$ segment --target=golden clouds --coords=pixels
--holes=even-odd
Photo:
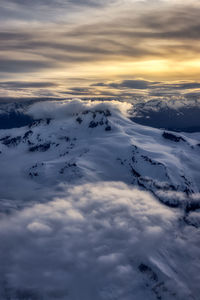
[[[136,3],[130,0],[105,3],[103,2],[99,5],[91,5],[91,1],[80,1],[76,0],[76,13],[74,8],[70,10],[70,18],[65,21],[46,20],[41,17],[37,22],[26,20],[22,22],[16,22],[15,29],[12,22],[9,26],[6,21],[0,34],[0,75],[4,81],[14,80],[23,81],[27,80],[32,82],[37,81],[54,83],[56,87],[52,85],[52,90],[59,94],[59,89],[72,87],[73,82],[78,82],[85,87],[99,81],[103,82],[136,78],[141,78],[149,80],[198,80],[200,68],[200,5],[195,1],[188,5],[185,0],[181,3],[177,1],[143,1]],[[20,1],[9,0],[17,6],[19,1],[21,10],[27,9],[28,2],[22,6]],[[51,0],[48,5],[53,5],[56,14],[56,6],[60,9],[59,2]],[[74,21],[67,22],[74,17]],[[63,6],[63,14],[65,11],[65,6]]]

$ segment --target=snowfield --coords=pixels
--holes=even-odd
[[[69,101],[35,103],[28,108],[27,115],[36,120],[29,126],[4,130],[0,130],[0,261],[0,300],[7,300],[46,300],[51,299],[90,300],[144,300],[164,299],[198,300],[200,292],[200,237],[200,133],[180,133],[147,127],[132,122],[129,114],[132,108],[131,104],[114,101],[105,102],[73,100]]]

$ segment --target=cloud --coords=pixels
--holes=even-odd
[[[77,95],[91,95],[93,94],[94,96],[95,92],[91,89],[89,88],[85,88],[75,87],[73,88],[72,88],[65,92],[61,92],[64,94]]]
[[[26,81],[27,72],[31,81],[35,81],[33,73],[38,72],[45,81],[51,80],[52,83],[58,81],[63,83],[62,92],[78,87],[79,82],[72,86],[71,82],[66,84],[68,78],[84,78],[88,86],[97,82],[105,86],[115,89],[135,89],[139,91],[158,88],[180,90],[199,88],[198,77],[198,61],[200,50],[200,45],[198,40],[200,24],[199,18],[200,6],[196,1],[189,4],[184,1],[133,1],[129,0],[123,1],[63,1],[59,0],[35,1],[13,0],[0,3],[1,28],[0,33],[0,57],[1,75],[4,81]],[[165,80],[189,80],[194,81],[183,84],[179,82],[172,86],[162,83],[154,85],[154,82]],[[5,96],[15,96],[6,89]],[[125,96],[132,96],[129,90]],[[79,95],[87,94],[79,90]],[[115,82],[115,78],[119,78],[119,82]],[[78,95],[73,89],[72,94]],[[19,79],[18,74],[24,75]],[[24,97],[28,96],[26,90]],[[55,86],[55,97],[57,91]],[[36,93],[36,88],[32,94]]]
[[[158,90],[164,89],[168,91],[172,90],[172,91],[176,89],[177,90],[197,89],[199,89],[200,87],[200,83],[198,82],[173,82],[169,83],[165,82],[156,82],[144,80],[134,79],[130,79],[128,80],[124,80],[120,82],[115,82],[105,83],[101,82],[92,84],[91,86],[100,87],[110,87],[116,89],[137,89],[141,90],[152,89],[160,89]]]
[[[49,88],[57,86],[56,83],[50,82],[39,82],[21,81],[8,81],[6,82],[1,82],[0,85],[1,88],[14,89],[34,88]]]
[[[115,88],[123,88],[140,89],[147,89],[151,87],[151,83],[147,81],[143,80],[126,80],[122,81],[123,82],[116,84],[118,83],[110,83],[109,86]]]
[[[27,1],[23,0],[8,0],[8,1],[0,3],[0,11],[1,21],[5,21],[9,20],[11,22],[15,21],[15,22],[19,23],[23,21],[26,22],[30,22],[39,21],[44,23],[50,20],[57,21],[66,20],[66,16],[71,20],[71,14],[75,15],[81,11],[79,10],[86,11],[92,9],[98,9],[104,7],[113,2],[113,0],[106,1],[104,0],[99,1],[95,0],[44,0],[46,1],[38,0],[34,1],[28,0]]]
[[[134,78],[136,79],[128,79],[121,81],[112,81],[92,83],[90,86],[92,89],[89,94],[92,95],[96,94],[103,95],[111,95],[114,97],[127,101],[131,101],[135,104],[139,99],[146,102],[155,99],[164,101],[168,102],[172,100],[176,97],[179,102],[183,101],[184,106],[187,102],[189,106],[190,104],[189,99],[193,98],[198,99],[199,95],[200,83],[196,81],[153,81]]]
[[[49,118],[58,119],[66,118],[68,116],[72,116],[88,110],[94,111],[97,110],[105,110],[112,109],[112,111],[116,113],[119,112],[126,115],[127,114],[127,110],[131,108],[131,104],[125,103],[127,102],[110,101],[98,101],[92,102],[94,101],[88,101],[86,102],[79,99],[72,99],[74,100],[61,101],[57,102],[55,101],[43,102],[39,102],[34,104],[28,109],[27,114],[28,114],[34,118],[37,119]]]
[[[50,24],[49,30],[42,23],[42,19],[36,27],[30,25],[30,30],[23,26],[18,27],[14,30],[8,28],[0,33],[3,41],[0,46],[2,50],[10,50],[13,52],[23,50],[28,53],[30,49],[32,53],[43,55],[45,50],[45,56],[50,58],[53,57],[59,61],[59,57],[62,58],[63,63],[70,61],[74,62],[87,61],[99,61],[119,58],[124,60],[149,58],[154,59],[174,58],[178,59],[189,57],[193,57],[199,53],[199,44],[197,40],[200,26],[199,17],[199,13],[200,7],[197,5],[183,6],[174,6],[170,7],[161,5],[156,8],[152,5],[152,11],[142,5],[143,11],[138,10],[138,15],[133,14],[134,6],[129,5],[129,10],[124,10],[121,2],[122,12],[120,17],[118,11],[111,7],[109,12],[111,15],[113,9],[113,16],[109,20],[105,20],[102,16],[96,19],[90,18],[89,22],[85,22],[80,17],[80,23],[77,19],[74,25],[62,22],[62,24]],[[98,4],[105,5],[105,1],[77,1],[76,4]],[[15,1],[15,3],[20,3],[28,7],[32,6],[33,1]],[[59,1],[48,1],[47,4],[51,3],[61,7],[67,2]],[[44,1],[38,1],[37,5],[39,10],[43,5]],[[195,43],[191,43],[191,39],[195,39]],[[156,43],[156,47],[152,46]]]
[[[73,187],[66,191],[66,196],[43,204],[38,204],[1,219],[0,224],[0,237],[2,244],[0,250],[1,268],[0,295],[1,299],[14,298],[18,300],[23,298],[36,299],[80,299],[117,299],[132,299],[134,294],[137,299],[154,299],[156,294],[171,300],[171,294],[176,293],[177,298],[198,297],[199,293],[199,266],[198,261],[199,257],[197,231],[191,227],[189,232],[183,228],[180,235],[178,217],[175,212],[161,205],[148,193],[131,188],[120,182],[107,183],[101,182],[94,184],[89,184]],[[162,283],[163,288],[157,288],[155,294],[153,287]],[[147,282],[149,288],[143,284]],[[183,238],[183,233],[187,239]]]
[[[107,84],[103,85],[106,86],[117,89],[133,89],[144,90],[153,88],[158,87],[159,87],[159,82],[153,82],[144,80],[140,80],[134,79],[135,80],[128,79],[130,80],[126,80],[116,83],[118,82],[113,82],[106,85]],[[99,86],[101,86],[101,83],[100,83],[96,85]]]
[[[0,73],[21,73],[32,72],[36,72],[42,69],[48,68],[51,66],[52,68],[52,64],[49,63],[51,62],[47,62],[40,60],[30,60],[32,59],[26,60],[21,59],[17,60],[17,59],[0,58]]]
[[[52,5],[56,7],[65,7],[66,3],[71,3],[76,5],[97,6],[105,4],[105,1],[89,0],[65,0],[67,1],[59,0],[45,0],[45,4],[44,5],[44,1],[40,0],[33,1],[29,0],[9,0],[6,2],[11,3],[13,3],[24,6],[29,6],[27,7],[34,5],[42,5],[40,6],[46,5],[44,6]]]

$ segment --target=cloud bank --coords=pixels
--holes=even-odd
[[[106,94],[119,95],[117,91],[113,92],[112,88],[134,88],[138,91],[143,89],[154,88],[151,81],[177,81],[177,86],[172,88],[173,94],[178,89],[182,90],[199,88],[198,78],[199,74],[199,32],[200,24],[199,19],[200,9],[199,2],[195,1],[188,2],[184,1],[141,1],[123,0],[113,1],[61,1],[56,0],[40,1],[13,1],[0,2],[0,17],[1,21],[0,40],[0,76],[5,83],[12,82],[38,81],[54,84],[51,88],[55,96],[68,92],[74,88],[88,88],[91,84],[113,82]],[[1,86],[2,94],[15,96],[10,83],[10,89]],[[98,96],[105,96],[104,91],[95,89]],[[18,90],[19,94],[26,96],[28,92],[25,86],[24,93]],[[38,93],[44,93],[43,87],[38,86]],[[35,96],[37,92],[36,88],[29,93]],[[114,81],[118,79],[121,80],[121,86]],[[186,80],[185,85],[178,82]],[[48,86],[44,87],[46,94]],[[86,91],[85,95],[92,94]]]
[[[104,182],[73,187],[66,192],[66,197],[57,198],[50,202],[43,204],[37,204],[0,220],[0,237],[2,244],[0,251],[1,266],[0,299],[92,299],[138,299],[155,299],[156,295],[165,299],[197,299],[199,294],[199,257],[197,232],[191,227],[188,233],[187,228],[180,232],[176,213],[163,206],[147,193],[133,189],[120,182],[106,183]]]
[[[120,112],[125,115],[127,115],[127,110],[133,106],[130,104],[125,102],[111,101],[83,101],[79,99],[75,99],[71,101],[59,101],[39,102],[34,104],[28,109],[27,114],[31,116],[36,119],[52,118],[53,119],[60,119],[79,114],[83,112],[88,110],[93,111],[106,111],[111,108],[115,112]]]

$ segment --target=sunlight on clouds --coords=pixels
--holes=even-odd
[[[30,89],[26,88],[10,89],[8,84],[0,87],[0,95],[5,96],[21,95],[28,96],[57,96],[62,97],[71,88],[90,88],[90,85],[98,81],[103,82],[127,79],[140,78],[147,80],[179,81],[184,80],[199,80],[200,58],[199,28],[200,24],[199,20],[200,6],[198,1],[160,0],[119,0],[115,1],[111,0],[106,1],[78,0],[71,1],[57,0],[48,0],[45,6],[42,0],[33,1],[9,0],[4,4],[0,3],[0,17],[1,21],[0,40],[0,76],[4,82],[13,81],[47,82],[54,83],[51,88]],[[98,90],[93,89],[85,94],[106,96],[100,87]],[[110,94],[116,95],[110,88]],[[78,95],[83,96],[83,91]],[[74,96],[75,91],[71,91]]]
[[[59,78],[65,77],[76,78],[92,78],[98,80],[113,80],[121,78],[137,77],[141,77],[146,78],[150,80],[168,80],[172,79],[175,80],[179,80],[181,75],[181,79],[188,78],[196,80],[199,76],[200,60],[181,61],[161,59],[159,60],[154,60],[128,61],[113,61],[113,60],[104,62],[88,63],[83,64],[78,67],[65,68],[59,69],[52,71],[49,75]]]

